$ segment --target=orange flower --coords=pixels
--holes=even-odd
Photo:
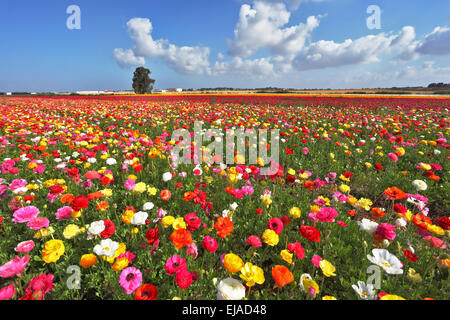
[[[171,194],[170,190],[165,189],[160,192],[160,196],[162,200],[167,201],[171,198]]]
[[[192,239],[191,234],[188,230],[179,228],[181,229],[176,230],[171,234],[170,239],[177,249],[180,249],[192,243]]]
[[[381,218],[385,216],[385,212],[379,208],[377,206],[376,208],[372,208],[371,213],[374,218]]]
[[[353,210],[348,210],[347,214],[350,216],[353,216],[357,213]]]
[[[88,194],[87,198],[89,199],[87,200],[91,200],[100,198],[104,196],[102,192],[100,191],[99,191],[92,193]]]
[[[308,190],[313,190],[314,188],[314,182],[310,181],[311,180],[306,180],[304,183],[305,188],[310,189]]]
[[[435,181],[439,181],[440,179],[440,177],[433,174],[434,175],[429,176],[430,179]]]
[[[281,265],[277,265],[272,268],[272,276],[276,283],[279,287],[282,287],[289,283],[294,281],[294,277],[293,275],[286,266]]]
[[[184,195],[183,199],[184,201],[188,201],[192,200],[195,196],[194,192],[185,192]]]
[[[71,203],[74,197],[72,194],[65,194],[61,196],[60,200],[62,204],[68,203],[69,204]]]
[[[396,187],[390,187],[385,190],[384,193],[389,199],[394,200],[400,200],[404,198],[406,194],[405,193],[405,192],[400,189]]]
[[[225,190],[227,193],[231,193],[235,188],[231,186],[227,186]]]
[[[432,224],[431,219],[428,217],[424,215],[420,214],[417,214],[412,217],[411,222],[416,226],[423,229],[427,230],[427,226]]]
[[[234,224],[228,217],[222,218],[224,217],[219,217],[218,220],[214,226],[214,228],[218,230],[216,233],[219,237],[223,239],[230,235],[231,233],[234,229],[233,224]]]
[[[107,202],[106,201],[102,201],[98,203],[96,207],[96,209],[102,211],[102,212],[106,211],[109,206]]]

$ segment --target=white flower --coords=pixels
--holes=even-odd
[[[140,211],[135,213],[131,221],[131,224],[136,225],[145,225],[145,222],[148,217],[148,213],[146,212]]]
[[[106,161],[107,165],[114,165],[118,162],[113,158],[108,158]]]
[[[367,255],[368,260],[384,269],[388,274],[403,274],[402,264],[398,258],[394,255],[390,254],[386,249],[373,249],[372,252],[373,256]]]
[[[227,278],[220,281],[217,286],[217,300],[242,300],[245,296],[245,288],[242,284],[242,283],[235,279],[231,278]]]
[[[20,194],[24,193],[28,191],[28,188],[26,187],[21,187],[17,188],[13,190],[13,194],[19,195]]]
[[[119,243],[111,240],[110,238],[103,240],[99,244],[95,246],[93,250],[96,255],[101,256],[112,257],[115,255],[115,251],[119,248]]]
[[[238,205],[235,201],[234,203],[230,205],[230,209],[231,211],[235,211],[237,209]]]
[[[169,172],[165,172],[162,177],[163,181],[166,182],[171,180],[172,178],[172,174]]]
[[[88,158],[87,162],[93,164],[94,162],[95,164],[97,160],[95,159],[97,158],[90,157],[92,158]]]
[[[64,162],[61,163],[56,166],[56,168],[61,169],[65,168],[66,167],[66,163]]]
[[[375,300],[376,298],[376,293],[373,285],[371,284],[366,284],[362,281],[358,281],[358,286],[354,285],[352,285],[352,288],[357,292],[361,299],[368,300]]]
[[[72,153],[72,157],[75,158],[79,157],[80,154],[79,153],[75,151],[75,152]]]
[[[424,191],[427,189],[427,185],[426,182],[425,182],[421,180],[414,180],[412,183],[412,184],[416,189],[418,191]]]
[[[62,159],[60,158],[55,158],[54,161],[58,163],[62,161]]]
[[[373,234],[376,230],[378,226],[378,223],[365,218],[360,221],[357,222],[360,227],[360,231],[364,231],[370,234]]]
[[[93,238],[95,235],[99,235],[101,233],[105,230],[105,225],[103,220],[99,220],[101,221],[96,221],[91,223],[89,228],[88,231],[87,239],[89,240]]]
[[[395,222],[396,226],[399,227],[405,227],[407,224],[407,220],[404,218],[398,218]]]
[[[435,149],[434,152],[435,155],[440,155],[441,153],[441,151],[437,149]]]
[[[153,209],[154,205],[152,202],[148,202],[143,205],[143,209],[141,210],[145,211],[148,211],[152,209]]]

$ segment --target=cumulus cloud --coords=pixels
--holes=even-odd
[[[119,65],[120,66],[124,68],[143,65],[145,64],[145,59],[142,57],[136,57],[132,49],[124,50],[120,48],[116,48],[113,52],[113,56]]]
[[[273,54],[284,55],[293,54],[302,50],[312,31],[319,26],[319,17],[311,16],[307,19],[306,23],[302,23],[289,27],[283,27],[288,24],[291,14],[287,9],[285,4],[277,1],[273,2],[255,1],[252,6],[247,4],[242,5],[240,9],[238,22],[234,31],[234,39],[228,41],[229,49],[228,54],[234,57],[248,57],[254,54],[260,49],[269,49]]]
[[[210,50],[208,47],[190,46],[177,46],[164,39],[154,40],[151,35],[153,27],[151,21],[146,18],[133,18],[127,22],[127,31],[134,43],[133,49],[124,50],[120,48],[114,50],[113,55],[119,66],[128,67],[145,63],[145,58],[159,57],[166,61],[173,69],[180,73],[193,74],[205,74],[210,72],[209,59]]]
[[[273,64],[270,57],[266,58],[254,59],[245,59],[238,57],[236,57],[228,61],[217,61],[213,67],[211,71],[211,75],[240,75],[251,76],[256,78],[260,78],[270,76],[276,76]]]
[[[450,27],[440,27],[438,26],[429,34],[425,36],[425,37],[418,46],[416,50],[418,53],[430,55],[445,55],[450,54]]]

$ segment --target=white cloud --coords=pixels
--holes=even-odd
[[[234,31],[234,39],[228,41],[229,49],[228,53],[234,57],[248,57],[254,54],[260,49],[269,49],[272,53],[282,55],[294,54],[302,50],[312,31],[319,26],[319,18],[312,16],[308,18],[305,24],[301,23],[297,25],[283,28],[289,21],[291,15],[284,4],[277,1],[272,3],[261,1],[254,1],[253,6],[246,4],[241,6],[239,14],[239,19]]]
[[[270,76],[276,76],[273,63],[271,62],[271,58],[249,59],[245,59],[238,57],[236,57],[228,61],[217,61],[211,71],[211,74],[216,76],[219,75],[241,75],[248,76],[256,78],[260,78]]]
[[[119,65],[124,67],[136,65],[135,62],[142,62],[146,58],[160,57],[168,63],[177,72],[189,74],[204,74],[209,73],[209,57],[210,51],[209,47],[185,46],[180,47],[170,43],[168,40],[162,39],[154,40],[151,35],[152,31],[152,24],[150,20],[146,18],[133,18],[127,22],[127,30],[131,38],[134,42],[133,48],[125,51],[119,48],[114,50],[114,57]]]
[[[445,55],[450,54],[450,27],[440,27],[438,26],[429,34],[425,36],[425,37],[416,50],[418,53],[430,55]]]
[[[121,67],[126,68],[136,66],[140,66],[145,65],[145,59],[142,57],[136,57],[134,53],[131,49],[126,50],[120,49],[122,48],[118,48],[113,50],[113,56],[114,58]]]

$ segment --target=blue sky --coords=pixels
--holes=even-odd
[[[430,82],[450,82],[450,2],[445,0],[424,1],[388,0],[248,0],[164,0],[128,1],[82,0],[22,1],[2,0],[0,15],[0,91],[43,91],[110,90],[131,89],[132,73],[137,66],[143,65],[151,70],[157,88],[177,87],[186,88],[217,87],[221,86],[250,88],[271,86],[295,88],[354,88],[426,85]],[[65,12],[69,5],[78,5],[81,11],[81,30],[69,30],[65,24],[70,15]],[[381,10],[381,29],[368,29],[366,19],[371,15],[366,12],[369,5],[377,5]]]

